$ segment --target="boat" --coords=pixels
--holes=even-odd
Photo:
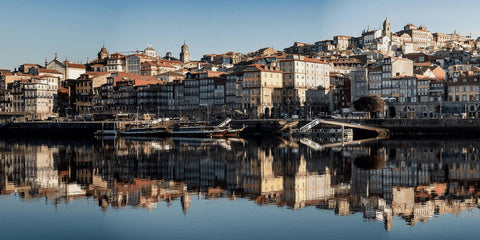
[[[225,137],[238,137],[241,132],[246,128],[244,127],[240,128],[242,129],[228,129],[227,134],[226,132]]]
[[[173,137],[185,137],[216,138],[223,138],[232,130],[227,126],[231,121],[230,117],[223,121],[223,122],[216,126],[182,126],[178,125],[174,126],[172,133]],[[236,131],[231,131],[232,136],[238,136]],[[238,129],[238,134],[240,131]]]
[[[177,137],[181,136],[186,137],[198,137],[202,138],[207,137],[213,137],[215,138],[224,137],[225,135],[228,131],[228,129],[223,129],[215,127],[207,126],[187,126],[183,127],[177,126],[173,129],[172,134],[173,136]]]
[[[94,134],[97,136],[117,136],[118,132],[117,130],[97,130]]]
[[[170,130],[164,127],[163,127],[142,126],[138,127],[128,127],[122,130],[118,130],[118,131],[120,135],[129,136],[168,136],[172,133],[171,132]]]

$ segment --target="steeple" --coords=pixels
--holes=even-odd
[[[109,55],[109,54],[106,48],[105,47],[104,43],[101,49],[98,53],[97,56],[99,60],[102,60],[108,57]]]
[[[190,56],[188,44],[187,46],[185,40],[184,39],[184,43],[181,48],[180,59],[183,63],[191,62],[190,61]]]
[[[383,30],[382,35],[385,36],[391,37],[391,26],[390,22],[386,16],[384,23],[383,21]]]

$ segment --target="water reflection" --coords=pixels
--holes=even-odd
[[[262,141],[234,139],[225,140],[171,139],[151,141],[126,139],[119,139],[114,141],[82,142],[72,142],[68,143],[14,140],[0,142],[0,193],[4,195],[16,193],[25,200],[40,198],[54,204],[85,198],[94,199],[103,211],[113,208],[133,207],[138,208],[155,209],[159,201],[180,201],[183,213],[187,214],[193,198],[247,198],[260,205],[267,204],[297,209],[309,206],[334,211],[336,215],[345,216],[360,212],[366,220],[383,222],[387,231],[392,228],[392,217],[399,216],[409,225],[427,221],[434,216],[451,213],[456,214],[478,206],[480,171],[478,156],[479,144],[468,141],[417,141],[389,140],[325,149],[319,151],[299,142],[289,142],[284,140]]]

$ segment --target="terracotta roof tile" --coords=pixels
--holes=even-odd
[[[247,65],[247,66],[244,71],[247,72],[254,71],[258,71],[269,72],[284,73],[279,69],[281,68],[276,67],[272,67],[264,65],[258,64],[250,64],[252,65]],[[249,67],[254,67],[257,69],[255,70],[249,70],[248,71]]]
[[[87,65],[83,64],[67,63],[66,66],[74,68],[80,68],[84,69],[87,67],[85,66]]]
[[[62,73],[56,70],[52,69],[47,69],[39,68],[38,71],[40,73],[47,73],[58,74],[62,74]]]

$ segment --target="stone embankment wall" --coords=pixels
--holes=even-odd
[[[388,128],[391,132],[391,136],[402,136],[425,135],[440,135],[463,136],[480,136],[480,119],[348,119],[350,120],[344,119],[340,121],[357,123],[375,127]]]
[[[60,135],[73,137],[78,136],[93,136],[96,130],[103,129],[114,129],[114,122],[94,122],[86,121],[84,122],[35,122],[13,123],[7,123],[0,125],[0,135],[17,136],[39,135],[47,137],[51,137]]]

